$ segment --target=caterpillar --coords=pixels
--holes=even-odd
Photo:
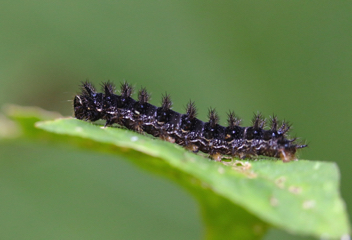
[[[186,107],[186,113],[182,114],[171,109],[172,105],[170,95],[166,94],[162,96],[162,102],[160,108],[149,103],[150,95],[145,88],[141,88],[138,92],[138,100],[134,100],[131,96],[133,92],[133,87],[126,82],[121,84],[120,95],[115,94],[115,85],[109,81],[102,83],[102,93],[97,92],[92,83],[87,81],[82,83],[80,93],[74,97],[73,105],[74,109],[74,115],[77,119],[94,122],[101,119],[106,121],[105,127],[110,126],[116,123],[129,129],[141,133],[147,133],[173,143],[178,144],[194,152],[200,151],[206,153],[213,159],[220,162],[226,156],[243,158],[252,158],[259,155],[278,158],[285,162],[296,160],[296,153],[298,149],[307,147],[307,145],[301,145],[296,143],[296,138],[290,139],[286,136],[291,127],[291,125],[284,121],[280,125],[276,116],[270,117],[270,127],[265,126],[265,120],[261,114],[255,114],[252,126],[246,127],[240,127],[241,120],[231,111],[228,114],[228,126],[226,127],[219,125],[219,117],[214,108],[209,109],[208,122],[204,122],[196,118],[197,114],[197,110],[194,102],[190,101]]]

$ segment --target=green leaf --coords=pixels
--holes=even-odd
[[[36,127],[66,137],[65,142],[77,143],[85,148],[96,149],[124,156],[142,167],[173,179],[178,182],[195,195],[201,204],[202,211],[207,227],[207,239],[222,239],[226,238],[247,239],[260,238],[265,232],[267,226],[264,222],[295,234],[309,235],[321,238],[340,238],[349,234],[350,230],[345,205],[339,193],[339,172],[336,163],[326,162],[301,160],[288,163],[267,159],[256,161],[241,161],[235,160],[221,163],[210,160],[203,156],[192,153],[175,144],[156,139],[127,130],[112,127],[106,128],[72,118],[64,118],[36,123]],[[17,114],[11,114],[13,118],[26,122]]]

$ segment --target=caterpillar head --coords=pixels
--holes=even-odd
[[[97,93],[94,88],[92,84],[88,82],[84,82],[82,86],[82,91],[80,95],[76,95],[74,99],[74,114],[77,119],[92,121],[94,121],[98,120],[102,117],[103,113],[102,114],[103,107],[102,109],[103,99],[102,101],[103,96],[101,93]]]

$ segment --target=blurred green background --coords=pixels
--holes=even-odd
[[[145,86],[152,94],[152,103],[158,105],[165,90],[171,94],[175,110],[182,112],[189,99],[195,100],[199,110],[199,118],[206,121],[208,107],[216,107],[220,115],[222,124],[226,124],[226,112],[232,109],[243,119],[244,125],[249,124],[254,112],[260,111],[267,117],[273,113],[294,124],[292,134],[309,143],[309,148],[301,151],[300,158],[338,162],[341,172],[341,191],[351,215],[352,194],[350,185],[352,180],[349,142],[352,131],[351,85],[352,69],[352,2],[330,1],[118,1],[0,1],[0,105],[11,103],[29,106],[33,105],[56,111],[68,116],[72,115],[72,98],[77,93],[80,82],[89,79],[98,86],[101,81],[111,80],[116,83],[126,80],[138,87]],[[203,230],[197,204],[188,193],[170,181],[148,173],[114,156],[82,151],[46,143],[15,140],[0,142],[1,239],[201,239]],[[270,230],[265,239],[297,238],[277,230]]]

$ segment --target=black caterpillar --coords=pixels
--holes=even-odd
[[[74,97],[74,113],[76,118],[88,121],[96,121],[100,119],[106,120],[105,126],[109,126],[115,123],[140,133],[145,132],[154,136],[181,145],[194,152],[201,151],[210,155],[212,159],[220,161],[224,155],[236,156],[242,158],[250,157],[261,155],[272,157],[281,158],[285,163],[296,159],[295,154],[298,149],[306,147],[307,145],[294,144],[296,139],[287,139],[286,135],[290,128],[290,125],[284,121],[279,128],[276,116],[271,117],[271,122],[270,129],[264,130],[265,120],[260,114],[255,115],[253,121],[253,125],[249,127],[240,127],[241,120],[237,118],[233,112],[228,112],[228,126],[224,127],[218,124],[219,118],[214,108],[209,110],[209,122],[204,122],[196,118],[197,112],[194,102],[190,101],[187,105],[185,115],[171,110],[172,103],[169,94],[163,95],[161,108],[148,103],[150,96],[144,87],[138,93],[138,102],[131,97],[133,90],[132,86],[125,82],[121,86],[120,95],[115,94],[115,87],[110,81],[102,84],[103,93],[98,93],[92,84],[87,81],[82,84],[82,92]]]

